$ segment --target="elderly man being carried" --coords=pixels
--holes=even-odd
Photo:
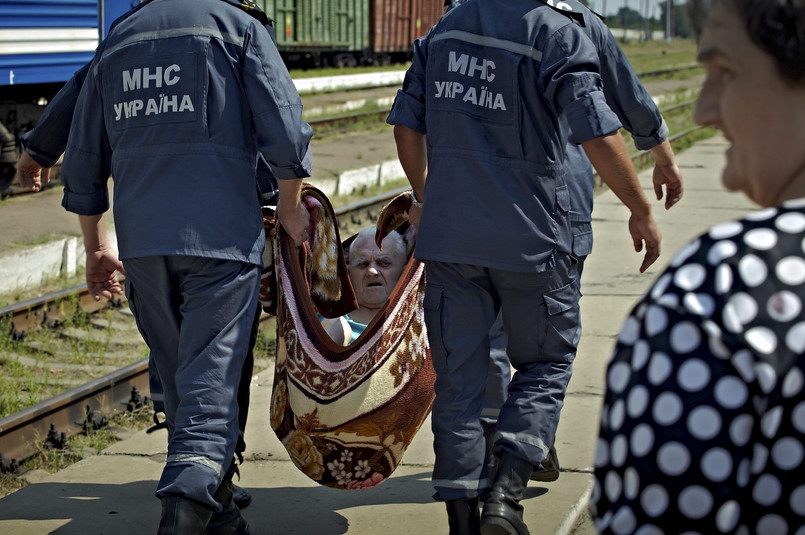
[[[355,292],[359,307],[348,314],[337,318],[322,318],[322,325],[329,336],[338,343],[344,345],[354,342],[379,311],[383,308],[399,279],[407,262],[408,248],[404,237],[399,232],[391,232],[382,240],[382,249],[378,248],[375,242],[375,227],[370,227],[362,230],[355,236],[348,248],[347,259],[349,276]]]

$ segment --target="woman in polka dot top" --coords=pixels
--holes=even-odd
[[[648,535],[666,533],[805,534],[805,213],[805,4],[805,0],[714,0],[699,41],[699,57],[707,76],[693,116],[699,124],[718,127],[731,144],[722,180],[729,190],[740,190],[765,209],[742,220],[719,224],[683,248],[631,313],[623,327],[607,371],[605,397],[595,461],[595,480],[591,508],[600,533]],[[693,0],[693,13],[706,2]]]

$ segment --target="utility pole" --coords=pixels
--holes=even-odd
[[[671,44],[673,40],[671,30],[672,32],[672,24],[673,4],[672,0],[666,0],[666,39],[668,44]]]
[[[626,43],[627,41],[627,0],[623,0],[623,7],[622,12],[623,14],[622,18],[623,32],[623,42]]]

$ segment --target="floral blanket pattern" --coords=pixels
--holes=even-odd
[[[430,358],[422,305],[424,293],[424,266],[412,257],[408,263],[386,307],[353,344],[343,347],[334,343],[323,330],[315,314],[344,309],[332,303],[351,302],[352,290],[347,277],[327,275],[316,271],[345,269],[340,240],[332,248],[333,234],[337,238],[337,227],[332,209],[322,193],[307,187],[303,194],[314,222],[310,247],[296,248],[280,228],[275,241],[277,269],[277,353],[270,416],[271,425],[297,467],[317,483],[338,489],[361,489],[376,486],[392,474],[428,414],[433,403],[435,374]],[[407,210],[405,199],[389,204],[378,224],[377,240],[381,240],[400,219],[400,209]],[[332,288],[334,279],[341,281],[338,290],[321,290],[320,279]]]

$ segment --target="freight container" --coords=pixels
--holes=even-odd
[[[302,62],[312,66],[330,66],[345,67],[358,65],[381,64],[404,61],[410,58],[413,40],[425,33],[436,22],[444,11],[442,0],[257,0],[273,20],[279,50],[286,62],[293,67]]]
[[[372,29],[370,46],[375,55],[388,55],[393,56],[410,54],[413,41],[426,33],[438,20],[444,11],[443,2],[438,0],[371,0],[372,5],[371,14],[371,21]]]

